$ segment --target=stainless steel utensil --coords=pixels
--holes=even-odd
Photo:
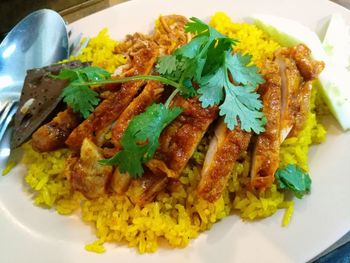
[[[16,103],[19,99],[27,69],[38,68],[52,64],[60,60],[67,59],[69,54],[68,43],[68,36],[65,23],[61,16],[53,10],[44,9],[33,12],[18,23],[5,38],[0,45],[0,118],[0,147],[1,151],[0,158],[0,167],[4,167],[7,157],[5,153],[9,153],[9,140],[9,136],[5,136],[2,140],[4,134],[16,110]]]

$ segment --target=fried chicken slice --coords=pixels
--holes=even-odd
[[[295,122],[294,121],[295,108],[297,107],[297,100],[299,92],[300,86],[303,82],[303,79],[298,69],[294,60],[290,58],[285,56],[286,49],[282,48],[280,52],[276,54],[275,62],[276,62],[279,68],[279,72],[281,79],[281,87],[280,85],[281,93],[281,105],[280,109],[281,115],[281,130],[280,143],[283,142],[290,132]]]
[[[69,148],[78,151],[80,148],[84,138],[88,138],[99,146],[101,146],[105,141],[105,135],[110,129],[112,125],[137,94],[144,84],[144,81],[129,81],[131,82],[126,82],[121,85],[120,89],[113,93],[99,104],[91,115],[71,133],[66,142]],[[132,67],[128,72],[124,74],[125,76],[144,75],[148,75],[152,70],[158,55],[158,49],[156,44],[152,41],[142,38],[136,38],[134,49],[137,49],[133,55],[131,62]]]
[[[156,159],[164,162],[168,168],[175,172],[176,176],[179,176],[197,147],[211,123],[218,117],[218,108],[215,106],[206,108],[202,108],[201,103],[197,97],[186,99],[178,95],[173,100],[170,107],[179,107],[183,109],[182,114],[171,123],[162,133],[159,140],[160,146],[155,155],[154,159]]]
[[[72,108],[68,108],[61,112],[48,123],[41,126],[38,130],[33,133],[32,138],[32,145],[33,149],[39,152],[47,152],[56,150],[65,146],[65,141],[69,135],[81,122],[81,118],[79,114],[73,112]]]
[[[325,66],[324,62],[311,59],[311,52],[309,48],[303,44],[300,44],[290,48],[282,48],[275,53],[275,61],[279,64],[280,71],[282,90],[281,123],[281,141],[282,143],[287,136],[295,136],[304,124],[309,107],[312,84],[307,82],[314,80],[321,73]],[[293,126],[299,126],[295,130]],[[294,132],[290,133],[293,128]]]
[[[308,81],[316,79],[323,70],[326,64],[322,61],[317,61],[312,59],[311,56],[311,51],[306,45],[302,44],[298,44],[290,49],[290,57],[294,59],[299,70],[301,74],[304,79],[304,81]]]
[[[133,193],[132,201],[141,206],[152,200],[155,195],[164,188],[169,177],[174,178],[178,178],[194,152],[203,137],[209,126],[218,116],[218,107],[214,107],[202,108],[201,104],[197,97],[186,99],[180,96],[175,96],[170,106],[171,107],[179,106],[184,110],[162,133],[159,140],[160,146],[153,159],[148,163],[146,163],[147,169],[156,179],[152,179],[152,184],[149,178],[144,176],[138,180],[133,180],[129,188],[128,193]]]
[[[274,181],[274,175],[279,166],[280,161],[279,157],[281,136],[281,79],[278,66],[275,62],[267,61],[264,66],[263,73],[266,82],[259,87],[258,92],[260,93],[263,104],[263,112],[266,118],[267,122],[265,126],[265,131],[257,137],[253,151],[251,169],[251,185],[255,188],[267,188],[271,186]]]
[[[67,173],[67,177],[70,179],[73,189],[79,191],[84,194],[84,196],[91,199],[96,198],[104,194],[106,189],[107,183],[110,179],[113,169],[111,166],[102,165],[97,162],[103,158],[103,156],[100,148],[95,145],[89,138],[84,138],[80,153],[80,158],[73,157],[69,159],[66,171]]]
[[[236,161],[242,152],[246,151],[250,141],[251,135],[250,133],[243,131],[238,127],[233,130],[228,129],[226,123],[221,119],[210,142],[201,173],[201,178],[197,188],[197,191],[200,197],[210,202],[215,202],[222,194],[227,184],[228,179]]]
[[[310,50],[305,45],[301,44],[290,48],[282,48],[276,52],[274,62],[266,62],[263,71],[266,82],[259,87],[259,92],[261,95],[263,103],[263,111],[267,121],[265,128],[265,132],[257,137],[253,153],[251,171],[251,186],[255,188],[263,189],[271,186],[274,180],[274,175],[279,166],[279,158],[280,144],[288,137],[297,136],[300,131],[303,127],[309,111],[312,86],[312,80],[315,79],[324,68],[324,63],[312,59]]]
[[[117,152],[121,150],[120,141],[124,133],[127,128],[130,121],[137,115],[145,111],[145,109],[157,100],[158,100],[164,90],[164,85],[158,81],[149,81],[141,93],[141,94],[136,97],[127,107],[122,113],[119,117],[112,129],[112,135],[111,142],[115,147],[105,150],[105,157],[110,157],[112,156]]]

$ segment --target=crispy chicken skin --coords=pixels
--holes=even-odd
[[[295,123],[289,135],[289,137],[293,137],[297,136],[300,131],[301,131],[306,120],[310,109],[310,105],[311,93],[313,85],[313,81],[307,81],[301,85],[300,91],[298,95],[298,103],[299,107],[296,112],[294,117],[295,119]]]
[[[279,68],[279,72],[281,79],[281,83],[280,87],[281,91],[281,105],[280,109],[281,113],[281,133],[280,142],[283,142],[288,135],[292,128],[294,124],[294,118],[293,118],[296,106],[299,90],[303,80],[298,69],[294,60],[290,58],[285,56],[287,50],[283,49],[276,54],[275,62],[276,62]]]
[[[91,115],[71,133],[66,142],[69,148],[78,151],[80,148],[84,138],[88,138],[100,146],[104,143],[104,136],[112,124],[120,115],[131,102],[141,88],[145,81],[132,81],[121,84],[120,89],[113,93],[99,104]],[[158,50],[155,43],[144,39],[139,39],[139,41],[135,41],[135,45],[141,45],[144,47],[138,49],[131,62],[133,66],[131,70],[129,70],[126,76],[142,75],[149,75],[152,69],[158,56]]]
[[[111,177],[113,168],[110,166],[101,165],[97,162],[103,158],[103,156],[100,148],[95,145],[92,141],[87,138],[84,138],[80,153],[80,158],[71,157],[68,161],[67,169],[68,168],[67,174],[68,178],[70,178],[73,189],[79,191],[84,194],[87,198],[93,199],[98,197],[105,193],[106,188],[107,184]]]
[[[210,142],[201,173],[201,178],[197,190],[200,197],[210,202],[215,202],[222,194],[226,186],[230,173],[232,170],[236,161],[242,152],[247,150],[251,138],[251,134],[243,131],[237,127],[233,130],[228,129],[223,120],[221,119]]]
[[[168,168],[174,171],[179,176],[197,147],[211,123],[218,117],[218,108],[215,106],[206,108],[202,108],[201,103],[197,97],[186,99],[180,96],[176,96],[171,103],[171,107],[177,106],[183,109],[182,114],[171,123],[162,133],[159,140],[160,146],[155,155],[155,159],[161,160],[166,164]]]
[[[290,57],[294,59],[299,70],[301,74],[304,79],[304,81],[307,81],[316,79],[323,70],[326,64],[322,61],[317,61],[312,59],[311,56],[311,51],[307,46],[303,44],[300,44],[290,48]]]
[[[253,188],[267,188],[271,186],[274,181],[274,175],[279,166],[280,158],[279,160],[281,125],[280,123],[281,117],[281,79],[278,66],[275,62],[267,61],[263,68],[263,72],[265,79],[265,83],[259,86],[258,92],[260,93],[263,104],[263,112],[266,118],[267,122],[265,126],[265,131],[261,135],[257,136],[253,151],[251,169],[251,184]]]
[[[39,152],[47,152],[56,150],[65,146],[65,141],[74,128],[75,128],[80,124],[81,120],[79,114],[73,112],[72,108],[67,108],[67,109],[59,113],[53,120],[46,124],[41,126],[37,131],[33,133],[32,138],[32,145],[33,149]]]
[[[132,180],[126,194],[134,204],[141,206],[141,207],[150,202],[152,202],[156,195],[166,187],[169,179],[170,178],[159,175],[154,174],[151,172],[146,170],[143,176],[140,178]]]
[[[141,94],[136,97],[127,107],[122,113],[119,117],[116,123],[112,129],[112,136],[111,141],[114,146],[112,149],[106,149],[105,154],[106,157],[111,157],[117,152],[121,150],[120,140],[126,129],[129,123],[132,119],[134,117],[145,111],[145,109],[159,98],[164,90],[164,85],[157,81],[149,81],[141,93]]]
[[[282,97],[281,110],[281,141],[282,143],[287,136],[295,136],[302,127],[306,117],[309,107],[309,102],[312,86],[312,82],[322,71],[324,67],[324,62],[314,60],[310,57],[311,52],[303,43],[290,48],[282,48],[277,51],[275,55],[275,60],[280,69]],[[297,125],[299,128],[292,128]],[[295,131],[290,133],[292,129]]]
[[[132,118],[141,113],[152,103],[159,98],[164,89],[163,84],[157,81],[149,81],[139,96],[135,98],[123,112],[118,119],[115,125],[112,129],[112,138],[111,140],[114,146],[113,148],[108,148],[104,149],[104,155],[107,157],[111,157],[117,152],[121,150],[121,146],[120,141],[128,125]],[[129,185],[131,181],[131,177],[127,174],[122,174],[117,167],[113,174],[111,182],[111,187],[116,193],[121,194],[127,190]]]
[[[310,55],[310,51],[305,45],[301,44],[290,48],[282,48],[276,52],[274,62],[266,62],[263,68],[262,72],[265,78],[266,82],[259,87],[259,91],[263,102],[263,111],[267,121],[265,128],[265,132],[258,136],[255,143],[252,157],[251,174],[251,185],[253,188],[264,189],[270,187],[274,180],[274,175],[279,166],[279,158],[280,144],[288,137],[297,136],[300,131],[303,127],[309,111],[312,86],[312,80],[316,78],[324,68],[324,63],[311,59]]]
[[[180,96],[175,96],[170,107],[178,106],[182,108],[183,112],[163,131],[159,139],[160,145],[155,155],[153,160],[146,164],[147,170],[151,171],[153,176],[152,181],[147,175],[133,181],[129,187],[128,194],[133,202],[142,206],[147,201],[151,201],[154,196],[165,187],[168,178],[178,178],[194,152],[203,137],[209,126],[218,116],[218,107],[202,108],[200,102],[197,97],[186,99]]]

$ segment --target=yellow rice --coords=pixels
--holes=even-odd
[[[87,47],[83,49],[81,53],[76,56],[72,56],[68,59],[73,60],[75,59],[84,62],[92,62],[92,65],[100,67],[112,73],[113,73],[116,68],[121,65],[126,63],[126,58],[121,54],[115,54],[114,50],[118,43],[118,42],[110,38],[108,34],[108,29],[106,28],[99,32],[99,34],[95,37],[90,39]]]
[[[101,253],[105,252],[103,242],[111,242],[124,243],[131,247],[136,247],[140,253],[156,251],[160,240],[165,240],[173,247],[184,247],[201,232],[210,229],[213,224],[223,218],[234,213],[239,214],[243,220],[252,220],[269,216],[273,214],[280,208],[287,209],[282,224],[287,226],[293,212],[294,202],[285,200],[284,193],[277,190],[275,185],[270,189],[263,192],[248,192],[245,187],[249,180],[249,153],[243,153],[233,170],[227,187],[222,197],[213,204],[199,198],[196,194],[196,189],[200,173],[200,168],[203,162],[209,139],[204,138],[180,178],[181,186],[173,193],[160,192],[154,202],[148,204],[143,208],[133,205],[127,197],[115,195],[101,197],[95,200],[87,200],[80,193],[72,192],[69,183],[64,175],[64,162],[70,150],[61,150],[49,153],[40,154],[32,150],[30,144],[24,145],[24,162],[28,164],[28,173],[24,179],[32,190],[35,204],[55,208],[59,214],[69,214],[77,209],[81,209],[83,221],[92,223],[95,227],[96,235],[98,239],[91,244],[86,245],[86,250]],[[253,25],[234,23],[224,13],[216,13],[210,23],[223,33],[240,41],[235,49],[252,54],[254,63],[261,65],[263,60],[270,57],[279,46],[261,31]],[[317,89],[314,89],[312,99],[312,111],[309,115],[304,129],[297,138],[290,138],[285,141],[281,150],[281,166],[291,163],[295,163],[307,170],[307,156],[309,144],[319,143],[325,139],[325,130],[318,122],[314,112]],[[106,31],[102,31],[77,58],[83,60],[93,60],[96,65],[101,66],[112,72],[118,66],[124,62],[119,55],[112,54],[116,43],[108,37]]]

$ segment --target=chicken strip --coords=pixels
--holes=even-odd
[[[317,61],[312,59],[311,56],[311,51],[307,46],[303,44],[300,44],[290,48],[290,57],[294,59],[299,70],[301,74],[305,81],[313,80],[316,79],[323,70],[326,64],[322,61]]]
[[[310,50],[304,45],[301,44],[290,48],[283,48],[276,52],[275,57],[275,62],[266,62],[263,72],[266,82],[258,88],[261,95],[263,103],[263,111],[267,121],[265,128],[265,132],[258,136],[253,151],[251,171],[251,186],[255,188],[263,189],[271,186],[274,180],[274,175],[279,166],[279,157],[280,145],[286,137],[296,136],[303,127],[309,111],[312,86],[312,81],[323,69],[324,63],[310,59]]]
[[[280,158],[279,160],[281,128],[281,78],[279,74],[279,69],[277,64],[273,62],[267,61],[264,66],[263,72],[265,80],[264,84],[260,85],[258,92],[260,93],[263,104],[263,112],[266,118],[267,122],[265,126],[265,131],[257,137],[253,152],[251,168],[251,183],[252,187],[262,189],[270,187],[274,181],[274,175],[279,166]]]
[[[218,109],[216,106],[205,108],[202,107],[198,97],[186,99],[180,96],[176,96],[171,103],[171,107],[179,107],[183,109],[182,114],[171,123],[162,133],[159,140],[160,146],[156,153],[154,158],[163,161],[169,169],[175,172],[177,178],[179,176],[197,147],[211,123],[218,117]]]
[[[119,117],[116,123],[112,129],[112,136],[111,141],[115,148],[105,149],[105,157],[110,157],[112,156],[117,152],[121,150],[120,141],[130,121],[137,115],[145,111],[146,108],[159,98],[164,90],[164,85],[157,81],[149,81],[139,96],[136,97],[127,107],[122,113]]]
[[[80,158],[73,157],[69,159],[67,167],[67,177],[70,179],[73,189],[79,191],[84,194],[87,198],[93,199],[98,197],[105,193],[106,186],[112,174],[113,168],[110,166],[101,165],[97,162],[103,158],[103,156],[100,148],[95,145],[92,141],[87,138],[85,138],[82,145],[80,153]]]
[[[127,195],[133,203],[138,205],[142,207],[146,204],[153,201],[157,194],[161,191],[167,186],[168,178],[163,176],[153,174],[152,172],[146,170],[142,178],[132,180],[129,189],[128,187]]]
[[[194,152],[203,137],[209,126],[218,116],[218,107],[202,108],[198,98],[192,98],[186,99],[180,96],[176,96],[171,103],[171,107],[179,106],[183,109],[182,114],[175,119],[162,133],[159,140],[160,146],[155,155],[153,160],[146,164],[147,168],[154,178],[150,181],[149,177],[145,176],[137,180],[133,180],[129,188],[128,193],[133,193],[132,198],[133,202],[142,206],[147,202],[151,201],[154,196],[166,186],[166,182],[169,177],[174,178],[178,178]]]
[[[210,202],[215,202],[222,194],[227,184],[228,179],[236,161],[242,152],[246,151],[250,141],[251,134],[241,130],[238,126],[233,130],[227,129],[226,123],[221,119],[215,131],[215,135],[210,142],[201,173],[201,178],[197,188],[198,194],[204,199]]]
[[[317,78],[324,68],[324,62],[316,61],[311,58],[311,52],[307,46],[300,44],[290,48],[282,48],[275,53],[275,60],[278,64],[280,68],[280,72],[282,88],[281,124],[281,141],[282,143],[287,136],[295,136],[302,127],[306,118],[308,112],[312,87],[312,82],[308,82]],[[292,128],[296,125],[296,129]],[[292,133],[289,132],[293,129]]]
[[[46,124],[42,126],[36,131],[32,134],[32,145],[33,149],[39,152],[47,152],[56,150],[65,146],[65,141],[74,128],[76,128],[81,122],[81,118],[79,114],[73,112],[72,108],[68,108],[64,111],[59,113],[53,120]]]
[[[119,90],[111,94],[111,96],[101,102],[90,116],[72,132],[66,141],[66,144],[72,149],[78,151],[80,148],[84,138],[88,138],[100,146],[105,142],[105,135],[109,130],[114,121],[118,118],[123,111],[132,101],[144,84],[144,81],[131,81],[122,84]],[[133,65],[132,69],[125,76],[144,75],[148,75],[152,69],[158,56],[158,49],[155,43],[144,39],[138,39],[140,40],[135,42],[135,45],[142,45],[144,48],[139,48],[137,52],[135,53],[131,63]]]
[[[281,105],[280,109],[281,115],[281,130],[280,143],[283,142],[290,132],[294,124],[294,111],[297,106],[298,96],[300,86],[303,82],[303,79],[298,69],[294,60],[289,58],[284,55],[285,49],[282,49],[282,51],[276,54],[275,60],[279,68],[279,72],[281,79],[281,83],[280,87],[281,91]]]

